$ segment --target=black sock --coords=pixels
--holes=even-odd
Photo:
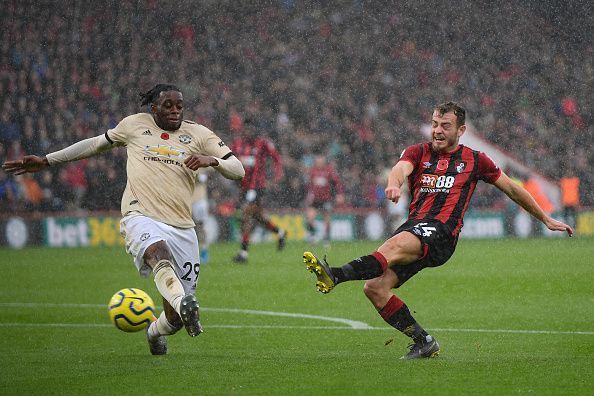
[[[423,343],[427,342],[427,336],[429,335],[416,321],[410,312],[410,311],[404,302],[394,295],[390,299],[388,302],[379,312],[383,319],[390,325],[413,339],[415,343]]]
[[[351,280],[363,280],[372,279],[381,275],[384,273],[384,268],[379,260],[373,255],[367,255],[358,258],[340,267],[336,267],[330,268],[338,283]]]

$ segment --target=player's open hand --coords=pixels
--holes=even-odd
[[[19,160],[8,161],[3,164],[2,167],[4,171],[10,174],[19,175],[27,173],[32,173],[37,172],[49,166],[48,159],[44,157],[40,157],[33,155],[28,155]]]
[[[391,200],[392,202],[397,203],[401,196],[401,190],[399,187],[391,186],[387,186],[385,190],[385,194],[387,199]]]
[[[210,156],[191,154],[184,160],[184,164],[189,168],[194,171],[200,168],[214,166],[218,165],[218,161],[214,158]]]
[[[562,222],[561,222],[549,217],[545,222],[544,222],[548,229],[552,230],[553,231],[565,231],[570,237],[574,235],[574,230],[568,225]]]

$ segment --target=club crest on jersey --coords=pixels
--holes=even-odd
[[[183,144],[189,144],[192,140],[192,138],[188,135],[183,134],[185,135],[179,135],[179,142]]]
[[[462,173],[464,171],[466,164],[465,166],[465,162],[457,162],[456,165],[456,170],[458,173]]]
[[[447,170],[449,163],[449,161],[445,159],[442,159],[438,161],[437,166],[437,170],[439,171],[443,171]]]

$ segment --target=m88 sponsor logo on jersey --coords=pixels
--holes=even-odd
[[[455,180],[455,176],[427,174],[421,174],[421,192],[443,192],[448,193],[450,188],[454,185]]]

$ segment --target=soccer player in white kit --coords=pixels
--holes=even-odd
[[[3,163],[4,170],[15,175],[38,171],[57,164],[84,159],[118,146],[125,146],[127,150],[127,183],[121,202],[122,217],[121,232],[125,239],[126,251],[133,256],[135,265],[141,275],[146,276],[152,271],[156,285],[163,298],[164,310],[156,321],[147,328],[147,338],[152,355],[162,355],[167,353],[167,344],[164,336],[172,335],[184,326],[191,337],[199,335],[202,331],[199,316],[199,304],[194,294],[200,266],[198,242],[192,217],[191,203],[199,168],[212,167],[226,178],[240,180],[246,174],[241,163],[221,139],[206,127],[183,119],[184,102],[182,92],[173,85],[159,84],[142,95],[141,106],[149,106],[150,113],[139,113],[126,117],[114,128],[101,135],[80,141],[66,148],[42,157],[28,154],[19,160]]]
[[[208,175],[204,168],[199,168],[196,183],[192,200],[192,216],[196,226],[195,228],[198,239],[200,252],[200,263],[203,265],[207,263],[209,258],[208,247],[209,249],[209,242],[206,222],[208,221],[209,215],[209,208],[207,184]]]

